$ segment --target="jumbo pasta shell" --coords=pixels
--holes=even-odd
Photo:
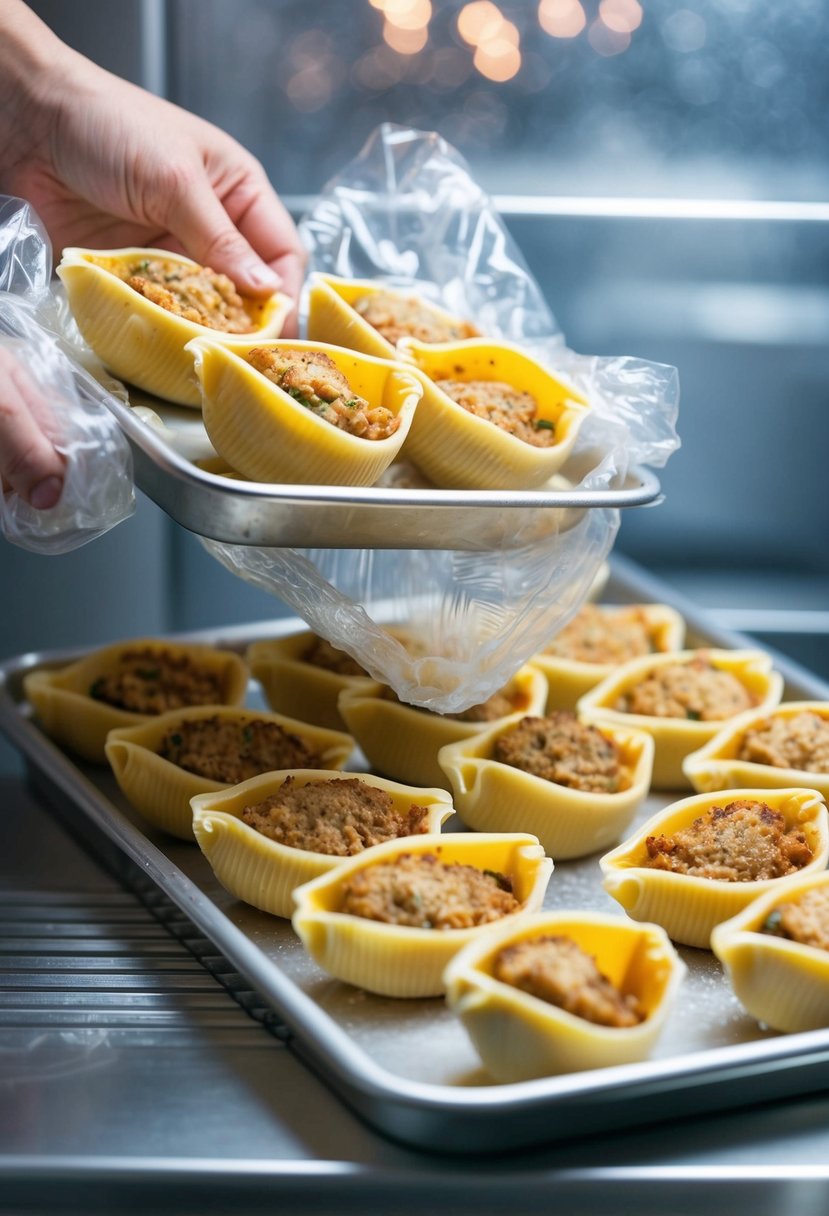
[[[422,997],[439,995],[443,990],[443,971],[450,960],[463,946],[490,928],[489,924],[465,929],[443,930],[397,926],[341,912],[344,883],[361,869],[393,859],[402,854],[437,854],[442,862],[467,864],[506,875],[510,880],[521,910],[502,919],[514,922],[540,907],[553,866],[534,837],[527,835],[481,835],[448,833],[438,836],[421,836],[383,844],[345,862],[295,892],[296,911],[291,922],[313,959],[332,976],[371,992],[394,997]]]
[[[405,446],[405,453],[436,486],[472,489],[529,489],[543,485],[558,472],[572,451],[581,425],[590,410],[589,402],[561,375],[552,373],[517,347],[480,338],[453,344],[428,345],[405,339],[398,345],[399,356],[410,360],[421,376],[424,393]],[[539,424],[555,430],[555,442],[549,447],[537,447],[511,434],[499,426],[464,409],[436,384],[436,380],[474,381],[501,381],[536,398]]]
[[[577,858],[607,847],[619,839],[648,794],[653,756],[653,741],[645,732],[613,727],[597,728],[618,746],[628,781],[618,793],[592,792],[557,784],[492,758],[495,742],[517,724],[514,718],[467,739],[440,749],[437,762],[450,781],[454,804],[466,826],[482,832],[527,832],[537,837],[549,855],[559,860]]]
[[[343,675],[309,662],[305,657],[316,637],[313,632],[306,630],[280,638],[252,642],[246,651],[246,660],[254,677],[261,685],[270,708],[276,712],[289,713],[306,721],[337,730],[346,729],[338,708],[338,697],[343,690],[366,681],[369,677]]]
[[[299,786],[332,779],[331,772],[297,769],[272,773],[257,777],[219,793],[199,795],[192,800],[193,830],[198,843],[220,883],[234,896],[251,905],[276,916],[290,917],[293,911],[293,893],[295,889],[344,863],[344,857],[305,850],[282,844],[263,835],[240,819],[243,809],[279,790],[288,776]],[[410,788],[369,774],[340,772],[336,775],[344,779],[354,777],[389,794],[395,806],[403,810],[414,804],[427,807],[429,838],[440,832],[441,825],[453,812],[451,801],[444,791]],[[421,837],[406,837],[407,842]],[[383,846],[372,846],[371,852]]]
[[[814,715],[829,723],[829,701],[787,701],[771,709],[754,709],[729,721],[702,747],[688,756],[683,763],[684,774],[698,792],[709,792],[746,786],[777,788],[804,786],[816,789],[825,798],[829,797],[829,773],[813,771],[805,768],[785,767],[743,759],[739,755],[746,733],[765,723],[784,723],[803,714]]]
[[[768,916],[783,902],[795,902],[810,891],[829,887],[829,874],[823,872],[784,879],[777,887],[762,894],[734,917],[716,926],[711,935],[711,948],[722,963],[734,993],[747,1011],[760,1022],[776,1030],[791,1033],[805,1032],[829,1026],[829,951],[761,931]]]
[[[283,715],[234,707],[206,706],[167,713],[137,726],[113,730],[108,734],[105,751],[119,786],[131,805],[152,825],[181,839],[194,840],[191,801],[196,796],[229,788],[229,783],[215,780],[187,770],[158,753],[166,734],[183,723],[210,718],[219,718],[242,726],[253,721],[271,723],[298,738],[319,755],[324,767],[333,770],[341,770],[354,750],[354,740],[343,732],[326,730]]]
[[[320,343],[280,340],[224,344],[202,336],[186,346],[195,361],[195,373],[200,385],[205,428],[217,452],[237,471],[256,481],[290,484],[333,484],[370,485],[376,482],[397,454],[405,440],[423,390],[419,380],[407,367]],[[352,390],[374,406],[384,406],[399,421],[398,429],[386,438],[371,440],[347,433],[304,406],[247,362],[247,356],[256,348],[319,351],[329,356],[346,377]]]
[[[560,709],[574,709],[580,698],[615,671],[620,663],[588,662],[541,650],[528,660],[544,673],[548,681],[547,713]],[[632,610],[640,613],[650,636],[651,650],[658,653],[681,650],[684,642],[685,624],[681,615],[669,605],[652,603],[633,605],[599,605],[598,609],[610,624],[616,614],[625,615]]]
[[[634,925],[612,916],[574,910],[534,914],[514,923],[493,925],[454,957],[443,974],[448,1006],[460,1019],[491,1076],[498,1082],[518,1082],[545,1076],[636,1062],[647,1058],[660,1034],[686,970],[663,930],[655,925]],[[549,935],[566,937],[594,958],[599,971],[623,994],[634,996],[646,1017],[633,1027],[617,1027],[595,1024],[496,978],[493,972],[495,958],[503,948]]]
[[[215,677],[221,693],[211,701],[226,705],[240,705],[246,695],[248,680],[248,667],[237,654],[201,644],[174,643],[161,639],[138,639],[111,645],[91,653],[77,662],[60,668],[35,670],[24,677],[24,692],[46,734],[81,757],[96,763],[106,764],[105,745],[109,731],[117,728],[138,725],[156,716],[123,709],[94,697],[90,690],[99,679],[118,669],[120,659],[127,654],[146,651],[151,655],[164,655],[188,659],[197,669]]]
[[[773,669],[771,656],[759,650],[728,650],[707,648],[648,655],[624,663],[581,698],[577,705],[578,712],[585,720],[599,724],[628,726],[648,732],[654,739],[655,749],[652,785],[654,789],[680,789],[688,787],[689,781],[683,770],[684,760],[723,728],[726,720],[704,720],[656,716],[629,712],[616,708],[619,700],[662,665],[690,663],[702,655],[716,669],[732,674],[746,690],[759,710],[767,712],[779,703],[783,690],[783,676]]]
[[[361,681],[344,690],[340,696],[338,704],[341,717],[374,768],[395,779],[413,784],[448,788],[449,780],[438,762],[438,753],[443,746],[477,735],[493,726],[493,722],[470,722],[420,709],[388,698],[385,686],[375,682]],[[546,681],[539,671],[524,664],[502,690],[515,702],[515,713],[500,721],[514,720],[516,715],[541,714],[546,697]]]
[[[159,258],[191,268],[199,268],[191,259],[162,250],[130,247],[103,252],[79,248],[66,248],[56,272],[64,283],[72,313],[86,342],[115,376],[159,397],[186,406],[199,407],[200,393],[193,371],[193,358],[184,348],[190,340],[203,334],[218,342],[235,340],[234,336],[174,314],[130,287],[118,272],[143,259]],[[279,335],[293,305],[290,298],[278,292],[263,300],[245,299],[244,304],[255,330],[244,337],[262,339]]]
[[[645,864],[647,853],[646,841],[649,836],[669,836],[725,800],[715,793],[690,796],[674,803],[648,820],[634,835],[600,860],[604,887],[634,920],[654,922],[662,926],[673,940],[691,946],[708,948],[713,927],[735,915],[759,895],[786,882],[786,878],[749,881],[727,881],[653,868]],[[813,789],[793,788],[784,790],[748,789],[737,790],[728,801],[739,799],[763,801],[785,816],[787,830],[797,828],[803,831],[813,853],[813,859],[797,873],[802,876],[825,870],[829,857],[829,819],[822,797]]]
[[[444,309],[418,296],[417,290],[405,291],[389,288],[385,283],[375,280],[349,279],[315,272],[310,281],[308,323],[308,338],[333,344],[385,359],[397,358],[396,344],[389,341],[361,315],[356,306],[360,300],[382,293],[405,301],[414,297],[437,321],[465,331],[465,337],[477,334],[473,326]]]

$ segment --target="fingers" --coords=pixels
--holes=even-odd
[[[0,476],[4,484],[37,509],[47,509],[56,505],[63,489],[64,461],[41,428],[37,418],[45,412],[47,405],[38,387],[12,352],[0,346]]]
[[[227,274],[244,294],[261,295],[280,289],[297,300],[304,273],[305,253],[291,217],[271,185],[260,163],[225,134],[208,128],[204,138],[208,143],[204,160],[195,179],[180,181],[167,202],[167,220],[171,234],[180,240],[191,257],[219,272]]]
[[[295,226],[286,208],[271,186],[263,170],[257,165],[254,179],[245,183],[223,199],[224,206],[240,231],[264,261],[281,276],[284,291],[296,300],[304,277],[306,254]]]
[[[181,241],[189,256],[201,264],[230,277],[244,294],[265,295],[280,289],[282,281],[276,271],[263,260],[236,226],[208,180],[193,183],[192,190],[175,202],[168,213],[169,231]]]

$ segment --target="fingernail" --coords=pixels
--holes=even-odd
[[[35,485],[29,496],[29,502],[32,507],[38,510],[50,509],[56,505],[61,495],[64,480],[56,474],[45,478]]]
[[[264,264],[256,263],[247,268],[246,277],[251,287],[264,291],[275,291],[282,285],[282,280],[279,275]]]

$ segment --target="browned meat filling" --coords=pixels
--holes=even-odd
[[[545,717],[527,717],[498,738],[493,749],[493,759],[554,783],[576,789],[606,793],[617,793],[623,785],[623,768],[619,749],[615,742],[594,726],[580,723],[575,714],[567,711],[557,711]]]
[[[222,682],[218,673],[200,668],[188,655],[178,654],[162,649],[145,648],[125,651],[120,655],[115,669],[97,678],[90,687],[89,694],[92,698],[131,712],[153,715],[188,706],[216,704],[222,701]]]
[[[805,892],[795,900],[782,903],[771,912],[762,927],[762,932],[779,936],[825,951],[829,950],[829,888],[823,886],[813,888]]]
[[[246,356],[251,365],[300,404],[332,425],[354,436],[369,440],[383,440],[394,434],[400,425],[400,419],[384,406],[372,407],[365,399],[354,393],[347,379],[326,352],[294,349],[257,347]]]
[[[302,661],[340,675],[351,676],[367,676],[365,670],[348,654],[334,647],[326,640],[316,636],[302,656]]]
[[[183,721],[165,735],[158,754],[185,770],[214,781],[235,784],[262,773],[289,768],[325,768],[320,756],[302,739],[286,731],[277,723],[255,718],[242,722],[217,716],[195,720]]]
[[[544,653],[584,663],[601,664],[619,664],[631,658],[648,654],[661,649],[656,643],[654,627],[649,624],[645,610],[637,606],[624,609],[610,609],[586,603],[545,649]]]
[[[663,665],[656,668],[617,701],[615,708],[624,712],[642,715],[706,721],[723,720],[749,708],[754,704],[751,694],[733,673],[717,668],[700,655],[687,662]]]
[[[829,773],[829,718],[822,717],[810,710],[785,717],[772,717],[746,731],[741,742],[737,758],[744,761],[817,773]]]
[[[787,830],[785,817],[764,802],[747,799],[732,802],[723,807],[712,807],[689,826],[668,837],[659,835],[646,838],[647,865],[653,868],[727,882],[744,882],[773,879],[795,873],[812,860],[813,853],[803,832],[798,829]]]
[[[206,267],[190,267],[176,261],[158,258],[144,258],[129,267],[122,275],[128,285],[146,298],[174,314],[207,327],[226,332],[243,334],[252,332],[256,328],[242,298],[229,278]]]
[[[558,935],[547,935],[525,940],[503,948],[494,958],[493,975],[499,980],[594,1024],[618,1028],[635,1026],[644,1020],[644,1014],[633,994],[623,994],[599,971],[594,958],[583,950],[571,939]]]
[[[518,439],[533,446],[550,447],[556,443],[555,425],[551,420],[538,417],[538,403],[532,395],[500,381],[473,380],[465,381],[442,379],[435,381],[436,385],[454,401],[468,412],[493,424]]]
[[[446,318],[427,303],[414,297],[403,297],[386,291],[377,291],[356,300],[354,306],[357,312],[391,344],[395,345],[401,337],[410,337],[425,343],[439,343],[457,341],[477,336],[479,331],[471,324],[463,320]]]
[[[428,809],[412,804],[406,811],[396,808],[389,793],[356,778],[338,778],[297,786],[292,778],[288,776],[278,792],[259,803],[245,807],[242,813],[243,821],[267,837],[284,845],[308,851],[337,856],[349,856],[387,840],[425,833],[428,829]]]
[[[491,922],[518,910],[521,906],[511,893],[511,880],[503,875],[460,863],[442,863],[435,854],[402,854],[393,861],[367,867],[344,884],[341,911],[360,917],[397,925],[440,930],[463,929]]]

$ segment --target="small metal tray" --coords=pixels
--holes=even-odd
[[[33,782],[62,816],[105,851],[130,859],[128,869],[143,876],[137,891],[161,889],[276,1012],[289,1047],[377,1130],[417,1148],[451,1152],[499,1152],[580,1135],[723,1109],[829,1087],[829,1029],[786,1037],[763,1029],[739,1007],[713,955],[704,950],[681,949],[689,971],[653,1057],[645,1062],[515,1084],[495,1085],[487,1078],[462,1028],[441,999],[403,1001],[376,997],[329,978],[308,958],[287,922],[259,912],[233,899],[220,887],[198,848],[149,829],[125,802],[106,770],[78,764],[53,745],[31,720],[22,692],[22,677],[31,667],[69,662],[75,653],[23,655],[0,666],[0,726],[25,756]],[[703,615],[633,568],[616,561],[605,598],[614,602],[642,600],[672,602],[687,619],[690,645],[748,646],[750,639],[713,628]],[[622,912],[601,887],[596,856],[556,865],[545,906]],[[253,639],[293,631],[300,622],[284,622],[190,635],[241,650]],[[786,699],[829,699],[829,685],[775,655],[786,680]],[[649,815],[678,795],[651,795],[641,817]]]
[[[223,465],[208,441],[199,412],[175,406],[131,389],[130,406],[114,399],[109,404],[132,448],[137,486],[182,526],[205,537],[231,544],[275,547],[332,548],[445,549],[450,537],[452,550],[510,549],[576,525],[585,509],[641,506],[654,501],[660,493],[660,482],[650,470],[633,468],[621,484],[588,492],[577,487],[585,471],[600,460],[601,453],[583,453],[544,489],[520,491],[442,490],[418,484],[410,469],[396,465],[379,485],[369,487],[260,484],[244,480]]]

